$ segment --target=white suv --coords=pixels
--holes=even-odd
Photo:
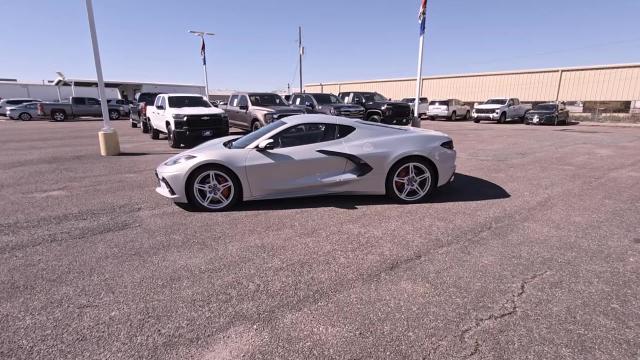
[[[147,116],[149,120],[150,133],[151,139],[158,139],[161,133],[166,134],[171,147],[176,148],[185,145],[208,140],[215,137],[227,136],[229,132],[229,123],[227,115],[224,111],[212,106],[210,102],[200,95],[196,94],[161,94],[156,97],[154,106],[147,106]]]
[[[461,118],[466,120],[470,119],[471,113],[471,109],[461,101],[456,99],[449,99],[445,100],[433,100],[429,102],[427,113],[427,118],[433,120],[441,118],[452,120],[460,119]]]

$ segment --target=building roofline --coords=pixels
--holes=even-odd
[[[431,76],[424,76],[422,80],[429,79],[459,78],[466,77],[491,76],[498,75],[522,74],[533,73],[555,72],[564,71],[577,71],[603,69],[623,68],[636,67],[640,67],[640,63],[628,63],[624,64],[595,65],[587,66],[563,67],[554,68],[532,69],[493,72],[468,73],[464,74],[433,75]],[[336,85],[369,83],[384,82],[407,81],[415,81],[417,77],[404,77],[402,78],[391,78],[368,80],[359,80],[339,81],[304,84],[305,86]]]
[[[127,84],[156,85],[184,86],[200,87],[204,88],[204,85],[200,84],[185,84],[179,83],[159,82],[137,81],[131,81],[109,80],[105,80],[104,83],[117,84]],[[90,83],[97,83],[97,79],[89,79],[69,78],[61,79],[59,78],[54,80],[51,84],[56,85],[61,82],[71,84],[71,82]]]

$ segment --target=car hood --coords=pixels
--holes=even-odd
[[[505,106],[507,105],[491,104],[481,104],[474,107],[476,109],[498,109]]]
[[[267,107],[263,106],[254,106],[251,108],[255,111],[267,112],[288,113],[298,113],[303,114],[304,110],[293,108],[295,107],[287,106],[271,106]]]
[[[183,114],[187,115],[200,114],[220,114],[224,113],[224,111],[218,108],[213,107],[209,108],[205,107],[186,107],[182,108],[173,108],[171,109],[174,114]]]

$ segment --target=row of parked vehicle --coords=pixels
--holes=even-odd
[[[102,116],[100,100],[92,97],[78,97],[74,96],[59,102],[45,102],[39,99],[25,98],[4,99],[0,100],[0,115],[6,116],[14,120],[18,120],[28,121],[34,118],[49,118],[55,121],[64,121],[70,118],[74,118],[88,116]],[[128,116],[130,112],[130,102],[122,99],[107,99],[109,119],[116,120]]]

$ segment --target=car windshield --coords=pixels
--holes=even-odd
[[[243,149],[245,148],[266,134],[287,124],[281,120],[277,120],[257,130],[246,135],[226,143],[225,144],[226,147],[232,149]]]
[[[383,102],[387,101],[387,98],[382,95],[378,93],[361,93],[362,97],[364,98],[366,102]]]
[[[415,101],[415,99],[413,98],[405,98],[401,100],[402,102],[409,103],[414,103]]]
[[[507,99],[490,99],[486,101],[485,104],[498,105],[506,105],[507,101]]]
[[[287,106],[287,103],[279,95],[273,94],[249,94],[249,98],[252,105],[257,106]]]
[[[203,97],[199,96],[170,96],[168,99],[169,103],[169,107],[174,108],[197,107],[204,107],[206,108],[211,107],[210,103],[206,101]]]
[[[342,102],[339,98],[332,94],[314,94],[313,96],[318,104],[341,104]]]
[[[538,111],[549,111],[549,112],[557,110],[556,109],[556,105],[554,104],[541,104],[534,106],[533,110]]]
[[[156,98],[159,94],[155,93],[141,93],[138,98],[138,102],[142,103],[143,102],[147,103],[148,104],[152,104],[154,103]]]

